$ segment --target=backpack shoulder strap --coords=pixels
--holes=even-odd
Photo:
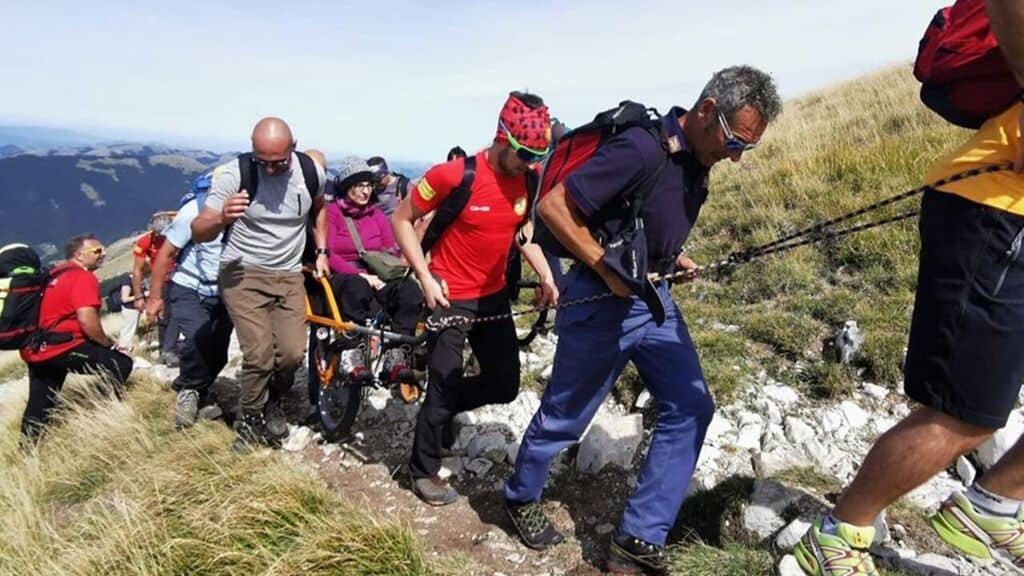
[[[252,161],[252,153],[244,153],[238,156],[238,162],[240,178],[240,184],[239,189],[247,191],[251,203],[255,197],[258,189],[258,167],[256,163]]]
[[[471,193],[472,184],[475,178],[476,162],[475,156],[471,156],[464,159],[464,170],[462,178],[458,187],[452,190],[448,197],[438,207],[434,217],[430,222],[421,242],[421,248],[426,255],[444,231],[459,215],[468,203]]]
[[[397,175],[396,189],[397,195],[399,200],[404,199],[407,195],[410,178],[401,173]]]
[[[662,134],[660,123],[655,124],[653,123],[645,127],[645,132],[654,139],[663,154],[656,169],[650,173],[633,188],[629,193],[627,201],[631,208],[631,218],[635,219],[639,217],[642,206],[646,198],[658,183],[670,156]]]
[[[522,246],[528,243],[528,239],[523,231],[523,227],[535,217],[533,211],[536,198],[539,193],[540,183],[540,177],[534,170],[529,170],[524,174],[527,193],[527,200],[525,212],[518,226],[515,238],[517,243]]]
[[[297,155],[305,184],[311,200],[315,198],[320,188],[320,182],[315,162],[307,155],[301,152],[294,152]]]

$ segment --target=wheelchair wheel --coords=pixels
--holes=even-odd
[[[336,442],[348,438],[360,407],[362,396],[362,387],[349,385],[347,379],[338,372],[339,352],[330,352],[327,362],[316,362],[318,369],[317,374],[321,379],[318,391],[317,408],[323,438],[329,442]]]

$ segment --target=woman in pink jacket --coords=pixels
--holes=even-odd
[[[346,156],[334,184],[335,197],[327,207],[328,229],[327,247],[332,275],[330,282],[344,319],[363,325],[367,319],[372,318],[383,308],[391,321],[391,331],[413,336],[419,319],[423,298],[419,287],[412,275],[386,282],[369,271],[361,259],[346,219],[350,220],[359,237],[366,252],[386,251],[396,256],[400,256],[388,219],[376,206],[373,169],[362,158]],[[412,382],[412,373],[409,367],[408,348],[399,347],[386,350],[384,362],[385,376],[391,383]],[[354,347],[342,353],[342,368],[352,373],[354,377],[369,377],[364,368],[363,351]]]

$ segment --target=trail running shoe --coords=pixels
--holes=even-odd
[[[536,502],[517,503],[505,500],[506,510],[517,532],[526,546],[536,550],[543,550],[564,542],[564,536],[555,529],[545,514],[540,503]]]
[[[836,536],[821,532],[822,521],[820,518],[805,534],[795,547],[794,554],[801,568],[810,576],[879,576],[868,549],[874,539],[875,531],[874,527],[858,527],[842,522],[838,523]]]
[[[929,520],[939,537],[956,550],[964,554],[985,559],[993,559],[1000,562],[1018,574],[1024,574],[1024,506],[1019,511],[1015,518],[985,515],[976,511],[969,499],[963,493],[954,493],[942,503],[939,509]]]

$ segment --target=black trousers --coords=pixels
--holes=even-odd
[[[436,475],[441,465],[442,440],[446,428],[457,413],[469,411],[488,404],[509,403],[515,399],[519,390],[520,366],[514,323],[510,318],[473,325],[447,328],[433,335],[429,341],[430,351],[428,385],[424,402],[418,414],[410,464],[412,478],[422,478]],[[453,301],[450,308],[435,310],[435,316],[461,315],[472,318],[508,313],[510,309],[507,291],[502,291],[477,300]],[[463,377],[463,347],[467,338],[481,368],[479,376]]]
[[[402,334],[413,335],[417,325],[423,300],[422,293],[416,281],[410,277],[394,280],[385,284],[380,290],[374,290],[366,279],[356,274],[336,274],[331,277],[330,283],[344,319],[363,325],[383,308],[391,321],[392,331]]]
[[[35,440],[40,435],[51,416],[59,393],[69,372],[78,373],[101,372],[115,381],[119,390],[132,371],[133,361],[130,357],[118,351],[100,346],[89,340],[61,355],[48,361],[28,364],[29,380],[29,398],[24,413],[21,425],[21,434],[28,439]]]
[[[420,316],[423,299],[421,290],[415,280],[410,277],[388,282],[381,290],[375,291],[364,278],[355,274],[335,274],[329,280],[343,319],[363,325],[383,308],[391,320],[391,330],[400,334],[414,335]],[[315,326],[311,325],[310,329],[308,349],[308,391],[310,404],[316,404],[320,384],[316,376],[316,370],[312,352],[316,345]],[[323,291],[310,285],[311,281],[307,279],[306,289],[310,297],[311,307],[318,315],[329,316],[325,299],[320,295]],[[354,337],[348,344],[354,346],[359,342]]]
[[[174,390],[193,389],[203,393],[210,387],[226,364],[228,359],[228,350],[233,324],[225,306],[219,297],[201,297],[196,290],[172,283],[169,292],[169,307],[184,338],[180,348],[180,372],[173,384]]]
[[[157,321],[159,348],[161,353],[171,352],[178,355],[178,343],[180,331],[180,326],[178,321],[171,306],[165,306],[164,316]],[[174,284],[168,278],[163,285],[162,296],[165,302],[171,302],[171,288]]]

